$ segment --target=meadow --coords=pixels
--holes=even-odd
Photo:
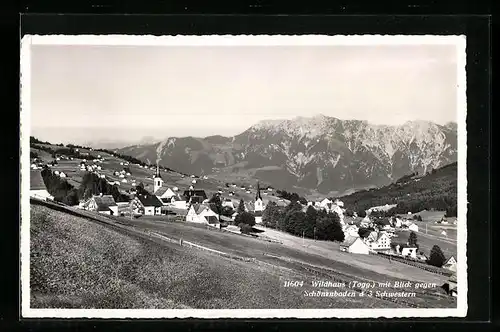
[[[31,307],[36,308],[358,308],[433,307],[452,307],[457,304],[439,289],[419,290],[416,298],[400,302],[376,298],[304,297],[303,290],[318,290],[307,285],[310,280],[352,280],[356,269],[346,270],[341,266],[307,253],[295,252],[289,248],[273,249],[265,253],[259,252],[259,248],[271,248],[273,244],[232,234],[219,248],[227,251],[231,248],[240,255],[247,251],[247,255],[260,258],[254,262],[232,260],[206,252],[181,246],[131,232],[113,229],[85,218],[72,215],[37,205],[31,205]],[[199,227],[189,227],[184,234],[196,233],[198,241],[204,237],[194,229],[204,232],[206,241],[213,243],[214,234],[223,234],[216,231],[208,231]],[[283,280],[306,280],[303,288],[283,288]],[[376,274],[361,274],[356,280],[374,279]],[[377,281],[388,281],[381,274]],[[173,231],[168,236],[175,236]]]

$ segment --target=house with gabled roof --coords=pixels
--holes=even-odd
[[[442,267],[451,271],[456,272],[457,270],[457,262],[453,255],[443,264],[443,266]]]
[[[186,215],[186,221],[189,222],[197,223],[210,224],[214,225],[219,223],[218,215],[207,206],[203,204],[192,204],[189,208]]]
[[[112,195],[104,195],[94,195],[82,204],[83,209],[109,215],[118,215],[118,206],[114,199]]]
[[[158,197],[159,199],[163,201],[164,199],[169,200],[175,195],[176,195],[174,191],[168,187],[162,187],[164,186],[155,189],[157,190],[154,193],[154,195]]]
[[[361,239],[360,237],[347,236],[344,240],[340,245],[340,250],[344,252],[359,254],[369,254],[370,249],[369,248]]]
[[[161,215],[163,203],[155,196],[151,195],[140,194],[135,196],[131,203],[134,207],[134,211],[139,213],[143,212],[145,216],[146,215]]]
[[[371,250],[378,252],[390,252],[391,250],[391,238],[384,232],[372,232],[367,238],[365,242]]]

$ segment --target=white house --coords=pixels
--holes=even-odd
[[[369,247],[362,241],[360,237],[346,237],[344,241],[344,242],[341,243],[340,248],[341,251],[346,252],[357,254],[369,254]]]
[[[127,179],[123,178],[125,179],[122,179],[122,183],[127,183],[128,182]]]
[[[120,178],[124,178],[126,176],[124,174],[120,174],[119,176]]]
[[[219,223],[218,219],[218,215],[208,207],[202,204],[192,204],[188,210],[186,216],[186,221],[189,222],[209,224],[215,224]]]
[[[61,178],[66,178],[67,177],[65,173],[64,172],[60,172],[59,175]]]
[[[161,209],[163,204],[156,196],[152,195],[138,195],[134,197],[132,203],[134,212],[138,213],[142,213],[145,215],[161,215]]]
[[[60,172],[56,170],[54,172],[55,175],[59,175]]]
[[[396,247],[396,251],[402,256],[406,257],[410,257],[416,259],[417,257],[417,248],[415,247],[410,246],[406,245],[397,245]]]
[[[94,195],[82,205],[85,210],[93,211],[104,214],[113,215],[118,215],[118,207],[112,195],[99,195]]]
[[[391,247],[391,238],[384,232],[379,232],[377,233],[375,238],[371,237],[371,235],[375,232],[372,232],[368,238],[370,239],[366,241],[370,249],[378,252],[385,251],[390,251]]]
[[[328,210],[330,209],[333,202],[330,199],[326,198],[324,199],[318,204],[320,208],[326,209]]]
[[[409,225],[408,228],[409,230],[414,232],[418,232],[418,226],[415,224],[413,223]]]
[[[442,267],[451,271],[456,272],[457,272],[457,262],[454,256],[451,256],[443,265]]]
[[[155,197],[156,195],[160,200],[164,201],[165,200],[170,200],[172,197],[176,195],[174,191],[167,187],[160,187],[159,189],[158,187],[154,193]]]

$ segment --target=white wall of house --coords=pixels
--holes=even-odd
[[[262,223],[262,216],[256,216],[255,219],[256,224],[258,224]]]
[[[357,238],[356,241],[349,246],[348,251],[349,253],[362,254],[369,254],[369,247],[359,238]]]
[[[182,200],[180,201],[175,201],[172,203],[173,207],[180,209],[187,209],[187,202]]]
[[[414,258],[418,257],[417,256],[417,248],[409,248],[407,247],[402,249],[401,254],[403,256],[408,256]]]
[[[114,213],[112,214],[116,216],[117,214],[118,216],[118,206],[110,206],[109,209]]]
[[[148,207],[144,207],[144,214],[147,215],[155,215],[155,207],[153,206],[146,206]]]
[[[109,215],[112,213],[108,210],[109,211],[99,211],[100,214],[104,214]]]
[[[191,206],[188,211],[186,215],[186,220],[187,222],[202,223],[206,223],[206,219],[197,214],[193,206]]]

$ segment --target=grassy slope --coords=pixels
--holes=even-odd
[[[171,244],[159,244],[119,232],[81,218],[72,216],[43,207],[31,205],[31,307],[40,308],[248,308],[322,308],[390,307],[395,307],[393,303],[376,299],[314,298],[302,296],[302,290],[281,287],[280,278],[293,279],[301,278],[306,280],[312,278],[279,269],[264,267],[251,263],[229,260],[192,249],[181,248]]]
[[[457,190],[457,163],[453,163],[436,170],[434,174],[431,174],[399,184],[392,184],[381,188],[361,191],[339,198],[345,203],[345,207],[356,210],[363,209],[388,204],[396,204],[402,202],[416,202],[431,198],[439,198],[445,196],[453,197],[456,202]]]
[[[390,261],[386,258],[373,255],[356,255],[340,252],[339,244],[325,241],[317,241],[299,238],[282,232],[268,229],[263,233],[272,238],[276,238],[283,242],[282,245],[214,230],[208,230],[202,227],[188,223],[167,222],[146,217],[131,221],[123,219],[123,223],[130,224],[143,229],[147,229],[159,232],[176,239],[182,238],[208,247],[213,249],[220,250],[241,256],[248,257],[274,264],[300,270],[302,264],[311,265],[328,270],[327,275],[343,278],[350,281],[355,280],[359,281],[368,280],[378,282],[401,280],[409,280],[415,282],[433,282],[440,286],[447,281],[447,277],[432,273],[398,262]],[[434,289],[420,295],[411,302],[430,307],[452,306],[452,300],[442,298],[439,290]]]

